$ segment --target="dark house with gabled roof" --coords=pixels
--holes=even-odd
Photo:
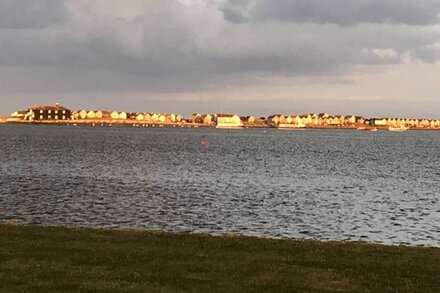
[[[29,116],[29,120],[33,121],[42,120],[70,120],[71,118],[71,110],[68,109],[62,106],[61,107],[58,103],[52,106],[34,106],[30,109],[29,110],[30,115]]]

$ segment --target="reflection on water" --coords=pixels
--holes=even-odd
[[[401,133],[336,130],[285,131],[249,129],[237,130],[107,127],[6,126],[0,126],[0,220],[14,219],[27,223],[80,225],[106,227],[125,227],[213,233],[236,232],[248,235],[324,239],[361,240],[372,242],[418,244],[440,246],[440,132],[409,132]]]

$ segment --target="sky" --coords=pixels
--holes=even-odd
[[[58,102],[72,109],[96,109],[138,112],[173,112],[188,116],[191,112],[252,114],[263,117],[275,113],[293,114],[326,112],[334,114],[357,114],[369,117],[378,116],[440,118],[440,1],[436,0],[123,0],[0,0],[0,114],[6,115],[15,110],[24,109],[36,104],[52,104]]]

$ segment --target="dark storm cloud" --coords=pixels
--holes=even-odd
[[[229,0],[220,8],[225,14],[226,19],[233,21],[237,20],[241,22],[247,19],[253,21],[275,20],[275,21],[300,23],[304,22],[323,23],[332,23],[340,25],[355,25],[361,23],[387,23],[417,25],[427,25],[437,23],[440,10],[440,1],[434,0],[324,0],[280,0],[276,1],[268,0],[259,0],[253,1],[253,5],[243,5],[244,1],[234,0]]]
[[[434,62],[440,58],[438,53],[439,31],[435,27],[439,4],[431,1],[366,1],[318,1],[314,0],[300,1],[205,1],[205,5],[189,4],[185,5],[178,1],[129,0],[125,1],[113,0],[34,0],[5,0],[0,2],[0,76],[5,81],[0,84],[0,92],[42,92],[46,91],[93,92],[134,91],[167,92],[214,90],[230,86],[247,86],[264,78],[326,75],[333,76],[349,73],[352,68],[358,65],[397,64],[405,58]]]
[[[67,13],[64,5],[64,1],[58,0],[0,0],[0,29],[15,29],[38,28],[42,28],[55,23],[59,23],[65,20]]]

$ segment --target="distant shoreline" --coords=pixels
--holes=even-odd
[[[8,121],[2,117],[0,117],[0,124],[19,125],[47,125],[70,126],[106,127],[118,126],[137,127],[151,127],[198,128],[216,128],[215,124],[192,123],[184,122],[171,123],[167,122],[159,123],[161,122],[146,122],[131,120],[69,120],[25,121]],[[281,128],[277,130],[281,130],[289,132],[303,129],[330,130],[357,130],[361,125],[345,125],[341,126],[321,125],[309,125],[299,129]],[[252,128],[277,129],[276,128],[266,124],[245,124],[242,128]],[[413,130],[440,131],[440,128],[414,128],[412,127],[407,130]],[[387,131],[389,127],[385,126],[374,126],[379,130]]]
[[[299,115],[292,115],[274,114],[267,117],[241,116],[237,114],[206,114],[194,113],[186,119],[181,114],[167,113],[154,113],[107,111],[103,110],[77,110],[73,111],[55,102],[55,105],[37,105],[27,109],[16,111],[8,118],[3,117],[1,120],[7,123],[50,124],[61,125],[89,125],[94,126],[98,125],[107,126],[119,125],[124,126],[129,125],[146,127],[150,126],[194,127],[212,127],[229,129],[254,128],[276,128],[282,130],[321,129],[356,129],[366,131],[376,131],[380,129],[385,129],[395,132],[400,132],[412,129],[440,129],[440,119],[430,119],[390,118],[366,118],[362,116],[350,115],[330,115],[326,113],[310,113]]]

